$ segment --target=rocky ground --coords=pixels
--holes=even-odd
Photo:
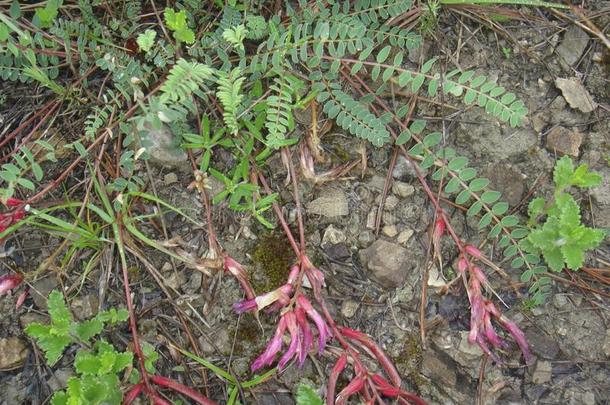
[[[377,213],[391,156],[391,150],[368,148],[368,166],[363,173],[358,165],[346,178],[317,186],[301,180],[309,252],[327,275],[326,294],[338,321],[371,334],[394,359],[409,388],[433,404],[607,404],[610,400],[610,335],[607,297],[555,282],[552,296],[544,306],[524,311],[521,298],[499,278],[491,278],[502,299],[511,306],[505,312],[523,328],[537,360],[530,368],[521,365],[519,352],[513,347],[506,365],[501,368],[485,358],[479,348],[467,342],[469,308],[463,287],[439,294],[453,276],[449,268],[430,267],[429,302],[425,312],[429,323],[427,348],[422,347],[419,338],[419,307],[423,269],[428,266],[427,245],[433,210],[407,162],[400,157],[391,174],[392,184],[382,212]],[[551,190],[550,175],[556,157],[566,154],[604,175],[604,184],[581,198],[586,223],[610,229],[610,126],[609,113],[610,87],[607,49],[575,25],[512,21],[504,26],[515,42],[470,22],[459,24],[452,20],[439,53],[450,63],[481,70],[524,98],[530,111],[528,124],[518,130],[501,125],[478,109],[452,110],[422,103],[421,117],[445,117],[446,142],[468,158],[503,194],[505,199],[522,214],[531,196],[543,196]],[[228,277],[209,280],[200,273],[179,267],[176,272],[166,257],[152,253],[150,258],[165,277],[165,283],[182,293],[177,301],[190,315],[201,314],[202,324],[197,338],[205,357],[241,376],[249,376],[249,364],[266,342],[252,316],[236,316],[230,306],[242,297],[238,285]],[[52,275],[34,283],[31,298],[16,312],[14,296],[0,298],[0,403],[13,404],[44,398],[71,374],[67,359],[51,371],[34,354],[32,344],[22,333],[23,326],[44,318],[45,295],[59,284]],[[252,219],[236,216],[219,205],[214,214],[223,247],[250,270],[257,293],[281,284],[293,256],[281,233],[266,231]],[[166,304],[151,278],[135,275],[136,303],[143,308],[139,325],[144,339],[154,344],[178,329],[163,313]],[[191,175],[181,169],[183,156],[176,154],[153,169],[160,197],[194,215],[202,210],[198,196],[187,190]],[[307,361],[303,369],[292,367],[256,391],[255,404],[291,403],[291,391],[304,378],[320,386],[326,361]],[[359,158],[360,141],[332,129],[321,139],[330,166]],[[204,255],[207,245],[204,232],[168,213],[169,235],[181,237],[190,253]],[[25,233],[18,254],[21,266],[35,266],[57,241],[40,234]],[[87,319],[98,310],[96,290],[87,285],[71,306],[78,318]],[[270,170],[289,219],[294,220],[294,205],[289,190],[281,189],[285,172],[279,158],[270,160]],[[480,237],[460,210],[454,210],[452,220],[457,232],[474,243]],[[610,259],[607,242],[590,257],[589,265],[599,267]],[[272,329],[273,319],[261,317],[267,335]],[[120,289],[107,298],[121,305]],[[375,216],[381,215],[380,232],[376,235]],[[162,361],[172,364],[170,355],[163,353]],[[454,253],[448,245],[443,252],[450,258]],[[126,335],[114,337],[118,343],[127,339]],[[429,125],[440,128],[440,120]],[[520,274],[510,274],[517,281]]]

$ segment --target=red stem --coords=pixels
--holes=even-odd
[[[199,404],[204,405],[218,405],[216,402],[209,399],[198,392],[174,380],[162,376],[154,375],[149,378],[153,383],[162,387],[171,389],[186,396],[187,396]]]

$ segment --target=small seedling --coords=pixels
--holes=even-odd
[[[171,8],[166,8],[164,12],[164,19],[169,29],[173,31],[173,35],[175,40],[179,42],[184,42],[188,44],[193,44],[195,41],[195,35],[193,31],[188,27],[187,20],[187,16],[184,10],[177,12]]]
[[[112,309],[98,313],[94,318],[81,322],[76,322],[66,305],[62,294],[58,291],[52,291],[48,299],[48,310],[51,317],[51,324],[31,323],[25,330],[27,334],[35,339],[44,353],[49,366],[53,366],[61,357],[66,347],[73,344],[79,344],[86,347],[78,350],[74,362],[74,367],[78,376],[69,378],[67,382],[67,390],[55,392],[51,402],[53,405],[74,404],[120,404],[122,399],[118,374],[127,367],[132,364],[133,356],[132,352],[117,352],[112,345],[102,340],[92,343],[93,338],[101,333],[106,325],[114,325],[128,319],[128,313],[125,309],[118,310]]]
[[[549,201],[539,197],[531,201],[528,207],[530,234],[522,242],[524,249],[532,253],[541,254],[551,269],[557,273],[567,267],[572,270],[577,270],[584,264],[584,253],[597,247],[606,235],[605,231],[587,227],[581,223],[580,207],[572,195],[567,192],[570,186],[574,186],[585,189],[597,186],[601,183],[602,178],[599,174],[588,171],[588,165],[582,164],[575,168],[572,161],[569,157],[565,156],[557,162],[554,171],[555,190],[553,200]],[[546,220],[540,224],[539,218],[546,216]]]

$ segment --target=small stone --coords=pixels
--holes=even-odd
[[[46,277],[36,281],[32,284],[32,288],[30,294],[37,308],[45,310],[47,307],[47,298],[49,294],[52,290],[56,289],[58,285],[57,280],[53,277]]]
[[[405,245],[410,239],[413,236],[414,232],[412,229],[404,229],[406,230],[401,231],[398,236],[397,238],[397,242],[402,245]]]
[[[178,177],[176,173],[172,172],[168,173],[164,176],[164,184],[167,186],[178,182]]]
[[[244,226],[242,230],[242,235],[247,239],[254,240],[258,239],[257,237],[248,226]]]
[[[396,181],[395,181],[392,187],[392,192],[402,198],[408,197],[414,193],[415,189],[412,185],[404,182]]]
[[[346,244],[344,243],[337,243],[339,244],[329,245],[325,248],[325,252],[331,260],[339,261],[343,261],[351,258],[351,253]]]
[[[179,271],[177,272],[171,272],[169,276],[165,276],[163,279],[165,285],[172,289],[176,290],[180,289],[183,285],[185,285],[187,281],[184,272]]]
[[[10,371],[22,367],[28,355],[28,351],[27,347],[23,341],[17,337],[13,336],[0,339],[0,371]]]
[[[535,367],[532,377],[532,382],[535,384],[543,384],[551,381],[552,373],[552,366],[551,362],[547,361],[538,361]]]
[[[384,209],[390,211],[395,209],[399,202],[399,200],[396,196],[392,195],[390,195],[388,196],[387,197],[384,205]]]
[[[369,188],[380,191],[384,189],[385,183],[385,178],[381,176],[375,175],[366,183],[369,187]]]
[[[423,356],[421,370],[422,374],[430,378],[436,385],[448,388],[456,387],[457,379],[457,375],[455,369],[455,364],[451,364],[452,368],[442,360],[432,351],[427,350],[423,352]]]
[[[359,307],[359,305],[356,301],[348,299],[348,300],[343,301],[341,308],[341,314],[347,318],[352,318],[356,313]]]
[[[610,170],[605,169],[600,172],[602,176],[602,181],[600,185],[591,189],[590,193],[593,198],[598,204],[606,206],[610,205]]]
[[[548,134],[546,138],[546,147],[550,152],[557,153],[561,156],[564,155],[568,155],[574,157],[578,157],[580,152],[579,149],[583,140],[583,136],[582,133],[569,130],[566,128],[559,126],[552,129]]]
[[[178,137],[174,135],[168,127],[164,125],[159,129],[155,129],[149,124],[145,124],[145,132],[142,136],[143,144],[146,145],[146,150],[149,155],[149,161],[162,167],[186,170],[190,168],[187,155],[180,147]]]
[[[90,318],[96,315],[98,311],[99,301],[97,296],[93,294],[89,294],[84,296],[75,298],[71,301],[70,306],[75,317],[79,320],[85,320]]]
[[[346,241],[346,237],[345,233],[341,230],[337,228],[332,225],[330,225],[325,231],[322,239],[321,246],[324,247],[341,243]]]
[[[437,266],[433,265],[432,267],[431,265],[428,275],[428,286],[436,288],[446,287],[447,283],[443,278],[440,272],[438,271]]]
[[[28,326],[33,323],[40,323],[44,324],[49,322],[49,318],[47,316],[33,312],[29,312],[22,315],[19,319],[19,323],[22,329],[24,329]]]
[[[161,272],[167,272],[171,270],[172,270],[172,266],[170,262],[164,262],[164,263],[161,268]]]
[[[575,25],[571,25],[565,32],[563,40],[556,50],[557,54],[561,57],[566,64],[572,66],[579,60],[587,46],[590,38],[585,31]]]
[[[554,306],[558,309],[560,309],[564,307],[569,304],[569,301],[566,295],[557,293],[553,297],[553,302]]]
[[[57,391],[62,390],[66,388],[68,379],[73,375],[73,371],[69,368],[62,368],[55,371],[51,377],[47,381],[47,383],[53,392]]]
[[[461,337],[458,349],[460,352],[473,357],[479,357],[483,355],[483,352],[480,347],[476,344],[471,344],[468,339],[469,332],[460,332]]]
[[[585,88],[578,80],[574,79],[557,78],[555,81],[555,85],[560,89],[564,98],[572,108],[587,113],[594,111],[597,107],[597,105],[593,100],[589,93]]]
[[[397,223],[397,219],[396,216],[389,212],[384,212],[382,216],[382,221],[384,225],[393,225]]]
[[[366,230],[359,233],[358,238],[358,243],[359,247],[364,248],[368,247],[375,239],[375,235],[370,230]]]
[[[367,216],[366,223],[366,228],[369,229],[375,229],[375,225],[377,212],[377,208],[374,208],[370,210]]]
[[[212,336],[210,336],[214,344],[211,344],[209,340],[204,337],[199,337],[199,343],[203,353],[210,354],[229,354],[231,351],[231,347],[232,337],[230,337],[228,331],[223,328],[219,328],[216,333]]]
[[[319,215],[332,218],[332,217],[345,216],[349,214],[348,202],[346,194],[340,190],[333,190],[328,192],[324,195],[312,201],[306,206],[309,214]]]
[[[378,281],[383,286],[387,288],[395,288],[401,286],[406,280],[410,267],[409,251],[397,244],[381,240],[376,240],[369,248],[360,251],[360,257],[361,261]]]
[[[525,192],[524,183],[524,177],[522,173],[513,166],[505,163],[498,163],[486,166],[482,173],[482,175],[490,180],[491,188],[502,192],[502,199],[510,204],[510,206],[516,206],[521,200]]]
[[[540,133],[548,124],[547,118],[545,114],[540,113],[533,116],[532,116],[531,120],[533,129],[537,132]]]
[[[383,234],[388,237],[391,238],[395,237],[396,236],[398,232],[396,226],[394,225],[387,225],[382,228],[382,230]]]
[[[397,158],[396,164],[393,170],[392,175],[395,179],[403,180],[410,179],[418,179],[417,172],[412,163],[405,158],[405,157],[401,155]],[[422,174],[425,177],[429,171],[423,169]]]
[[[607,329],[605,338],[602,350],[606,358],[610,358],[610,329]]]

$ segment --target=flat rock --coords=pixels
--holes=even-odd
[[[574,79],[556,78],[555,83],[556,87],[560,89],[564,98],[572,108],[587,113],[594,111],[597,107],[597,105],[589,93],[585,88],[578,80]]]
[[[9,371],[20,367],[24,364],[28,354],[28,348],[22,340],[14,336],[0,339],[0,371]]]
[[[387,288],[395,288],[400,286],[406,281],[409,269],[409,252],[404,248],[397,244],[381,240],[377,240],[369,248],[360,251],[360,257],[361,261],[368,269],[376,280],[383,286]]]
[[[605,205],[610,205],[610,169],[605,168],[602,170],[595,170],[602,175],[602,183],[598,186],[590,190],[591,195],[598,204]]]
[[[341,314],[347,318],[352,318],[356,313],[359,307],[359,305],[356,301],[350,299],[343,301],[343,302],[341,306]]]
[[[525,331],[526,338],[531,349],[534,354],[548,360],[553,360],[558,356],[560,349],[558,343],[551,337],[535,328],[530,328]]]
[[[548,134],[546,140],[546,147],[550,152],[557,153],[560,155],[566,155],[574,157],[578,157],[580,153],[579,149],[583,140],[583,135],[582,133],[570,130],[561,126],[559,126],[552,129]]]
[[[586,48],[590,39],[587,33],[577,26],[572,24],[565,32],[563,40],[556,50],[557,53],[567,65],[573,65],[579,60]]]
[[[547,361],[538,361],[535,367],[532,377],[532,382],[535,384],[543,384],[551,381],[552,373],[552,366],[551,362]]]
[[[414,186],[410,184],[403,182],[399,181],[395,181],[393,185],[392,186],[392,192],[398,196],[404,198],[409,196],[413,194],[415,190]]]
[[[499,163],[486,166],[483,171],[483,176],[488,178],[493,189],[498,190],[502,192],[502,199],[510,204],[510,206],[515,206],[520,202],[525,192],[524,183],[524,177],[522,173],[512,165],[504,163]]]
[[[347,196],[342,190],[331,190],[320,197],[307,204],[307,210],[308,214],[319,215],[332,218],[332,217],[345,216],[349,213]]]
[[[326,229],[322,238],[321,246],[324,247],[337,244],[346,241],[346,237],[345,233],[341,230],[330,224]]]
[[[180,148],[178,138],[170,130],[167,126],[163,126],[158,130],[147,124],[142,135],[142,146],[144,146],[149,156],[149,162],[165,168],[171,168],[184,170],[188,170],[190,167],[187,154]]]
[[[58,287],[57,280],[53,277],[46,277],[36,281],[32,284],[32,288],[30,294],[37,308],[42,309],[47,309],[47,298],[50,292]]]

